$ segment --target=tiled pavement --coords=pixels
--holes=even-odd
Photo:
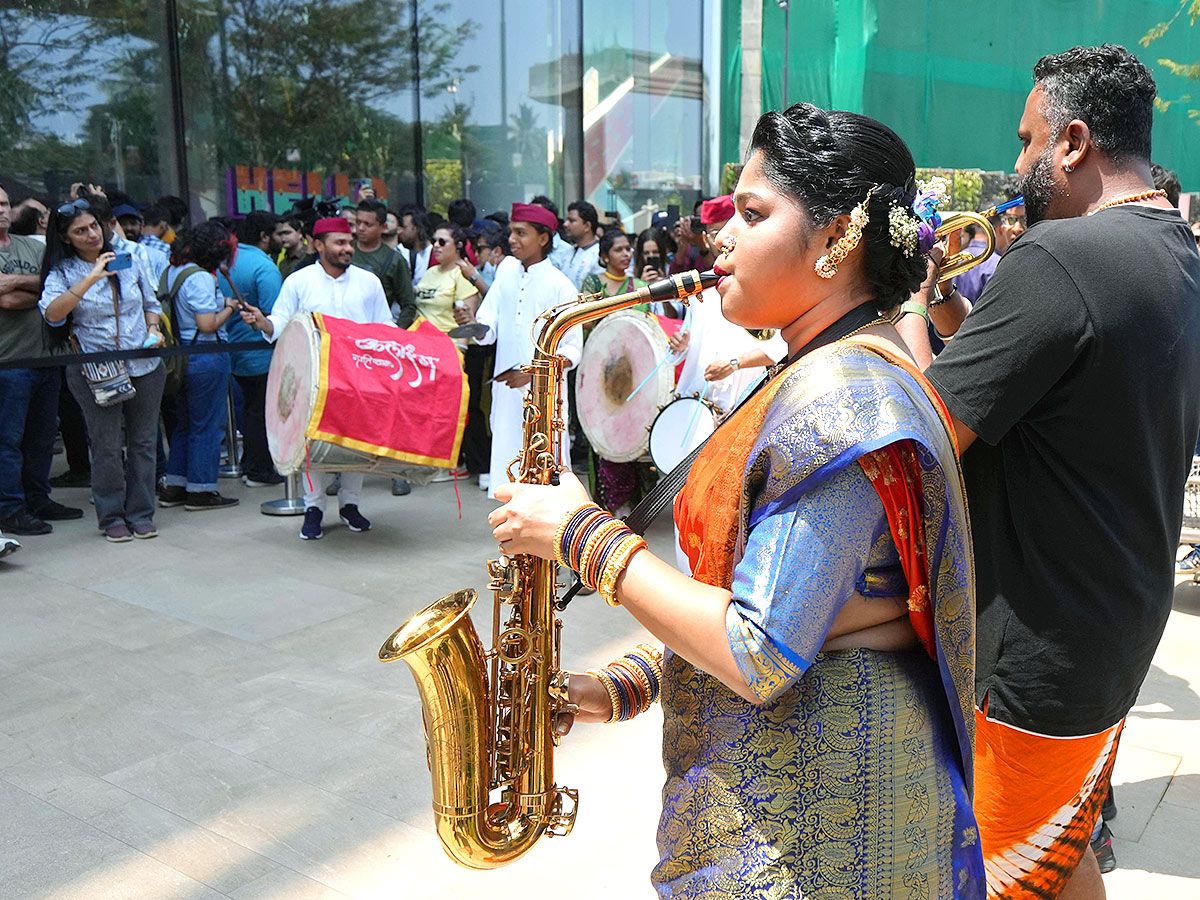
[[[408,671],[374,659],[379,645],[413,610],[455,588],[484,585],[484,561],[494,549],[483,517],[491,505],[474,485],[462,483],[460,521],[452,484],[436,484],[393,499],[383,479],[368,479],[363,508],[376,527],[363,535],[332,524],[321,543],[300,542],[298,518],[265,518],[257,503],[278,493],[221,484],[244,504],[224,511],[160,510],[158,540],[109,546],[90,519],[59,524],[53,536],[24,539],[24,549],[0,565],[0,892],[1,900],[218,900],[329,900],[333,898],[522,898],[561,889],[576,897],[648,897],[661,777],[657,711],[621,727],[580,726],[555,757],[559,779],[581,790],[580,817],[571,838],[543,842],[518,863],[490,873],[466,872],[446,860],[433,834],[419,709]],[[1119,816],[1114,825],[1120,869],[1106,877],[1110,898],[1200,898],[1200,588],[1181,581],[1168,631],[1125,735],[1117,767]],[[583,598],[565,612],[564,656],[573,667],[601,664],[645,635],[628,615]],[[86,506],[86,491],[63,490],[57,499]],[[662,549],[670,537],[661,525],[652,542]]]

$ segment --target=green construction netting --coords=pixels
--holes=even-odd
[[[1181,0],[799,0],[790,3],[788,99],[862,112],[889,124],[907,141],[919,166],[1011,171],[1019,148],[1016,129],[1031,82],[1032,67],[1040,56],[1082,44],[1117,43],[1126,46],[1153,69],[1162,100],[1174,101],[1166,111],[1155,112],[1154,158],[1180,174],[1185,190],[1200,190],[1200,119],[1189,119],[1189,108],[1200,109],[1200,83],[1173,74],[1157,61],[1164,58],[1187,64],[1200,62],[1200,24],[1189,26],[1186,12],[1177,19],[1166,36],[1144,49],[1137,41],[1156,24],[1173,18]],[[778,109],[782,103],[784,13],[775,0],[763,0],[763,110]],[[721,112],[723,159],[739,159],[741,149],[730,145],[729,128],[736,135],[737,113]],[[724,35],[725,75],[739,62],[728,59],[735,42]],[[728,0],[722,5],[739,11],[732,24],[740,35],[740,2]],[[725,93],[721,106],[733,106]],[[723,11],[723,25],[731,26]]]

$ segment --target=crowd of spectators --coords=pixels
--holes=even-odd
[[[269,314],[286,278],[316,261],[313,224],[330,213],[349,219],[354,241],[353,264],[379,277],[395,324],[405,328],[421,317],[446,332],[475,314],[509,251],[509,215],[501,210],[481,217],[471,199],[451,201],[444,215],[411,203],[391,208],[366,187],[354,204],[310,197],[281,215],[265,211],[194,221],[183,200],[167,195],[147,204],[118,191],[75,183],[61,204],[28,196],[15,205],[0,185],[0,532],[0,556],[20,546],[13,538],[49,534],[55,521],[83,517],[84,509],[60,504],[50,496],[55,488],[90,487],[99,529],[111,543],[155,537],[154,508],[183,506],[188,512],[226,508],[239,502],[219,491],[218,472],[223,458],[240,462],[246,487],[281,485],[268,451],[265,418],[266,383],[273,347],[236,313],[247,304]],[[708,244],[688,216],[671,223],[664,212],[638,234],[625,234],[619,219],[582,200],[568,204],[565,220],[551,199],[538,195],[531,200],[557,220],[549,259],[577,290],[631,289],[675,271],[712,265]],[[471,393],[460,464],[433,480],[476,476],[484,490],[488,485],[490,435],[485,412],[495,348],[459,340]],[[170,338],[185,346],[221,342],[262,342],[262,349],[229,353],[207,352],[162,361],[155,357],[59,366],[45,364],[45,357],[68,352],[100,352],[158,345]],[[228,448],[227,412],[235,408],[241,448]],[[50,478],[57,442],[65,454],[66,468]],[[572,429],[577,454],[586,453],[586,441],[576,421]],[[412,485],[395,478],[393,494],[408,494]]]

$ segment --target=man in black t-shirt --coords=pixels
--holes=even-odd
[[[1121,724],[1138,693],[1170,611],[1185,483],[1200,422],[1200,260],[1186,224],[1150,181],[1150,133],[1155,86],[1149,70],[1123,48],[1108,45],[1043,57],[1017,133],[1024,146],[1017,161],[1030,229],[1006,252],[973,311],[958,295],[930,309],[940,334],[956,334],[926,373],[944,399],[958,433],[971,512],[977,576],[977,732],[976,807],[991,897],[1104,897],[1096,857],[1086,851],[1107,787]],[[924,323],[915,314],[903,327],[919,342]]]

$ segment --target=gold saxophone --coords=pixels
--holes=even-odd
[[[472,869],[492,869],[521,857],[543,835],[566,836],[574,825],[578,791],[554,784],[553,751],[559,740],[553,729],[554,714],[570,709],[566,674],[559,667],[561,622],[556,616],[556,563],[526,554],[488,561],[489,588],[494,594],[492,650],[485,652],[468,613],[478,594],[469,588],[445,596],[416,614],[386,640],[378,653],[381,661],[405,660],[413,673],[422,703],[437,832],[446,852],[459,864]],[[594,294],[546,311],[532,364],[521,370],[533,377],[524,405],[523,449],[513,464],[519,467],[517,482],[543,485],[555,482],[561,469],[562,385],[565,360],[556,353],[560,340],[575,326],[637,304],[662,300],[688,300],[716,282],[716,274],[689,271],[654,283],[637,291],[606,298]],[[501,628],[502,607],[509,608]]]

